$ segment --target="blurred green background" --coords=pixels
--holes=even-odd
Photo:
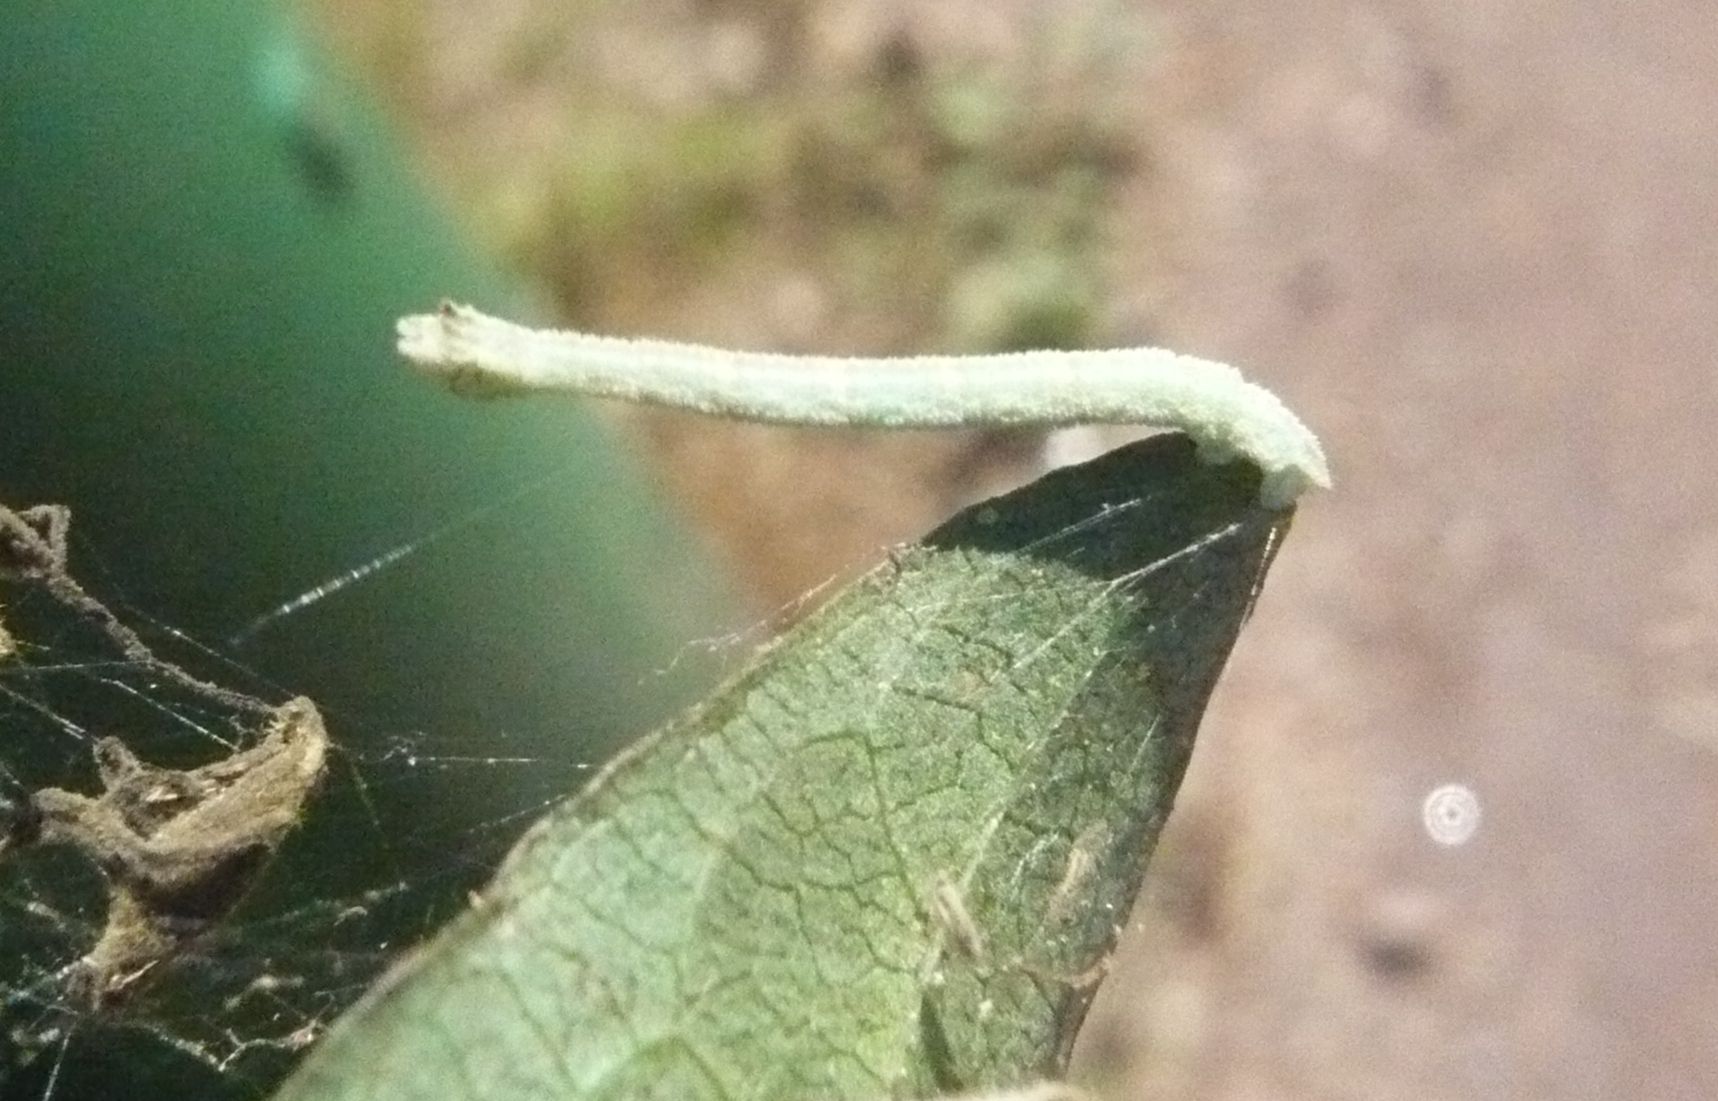
[[[418,184],[371,108],[270,5],[253,4],[121,5],[31,2],[9,14],[0,68],[0,498],[13,507],[58,501],[74,511],[73,570],[164,652],[212,679],[274,699],[301,692],[320,702],[340,750],[329,792],[247,913],[301,913],[208,967],[207,981],[116,1026],[59,1012],[53,976],[99,924],[101,897],[60,852],[9,868],[0,934],[10,1009],[0,1044],[0,1095],[28,1097],[55,1073],[58,1097],[251,1096],[280,1068],[267,1049],[216,1070],[247,1038],[289,1035],[348,1001],[381,962],[457,907],[543,802],[568,791],[618,743],[664,719],[708,681],[713,664],[686,644],[732,624],[739,608],[717,568],[662,506],[648,473],[617,445],[614,431],[574,407],[467,406],[408,375],[391,351],[393,318],[451,296],[529,314],[533,299],[477,252]],[[225,750],[191,725],[231,735],[222,717],[133,676],[26,591],[3,593],[24,657],[0,669],[1,761],[14,784],[94,788],[87,742],[67,730],[120,734],[148,759],[202,763]],[[324,988],[289,991],[221,1022],[219,1006],[263,975],[293,976],[294,959],[337,948],[342,958],[301,964]],[[297,613],[259,622],[272,608],[395,551],[401,558]],[[332,910],[363,905],[334,931]]]

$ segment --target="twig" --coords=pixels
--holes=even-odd
[[[87,592],[70,574],[67,564],[67,537],[71,512],[63,505],[38,505],[16,512],[0,504],[0,579],[34,584],[49,594],[55,601],[96,626],[131,661],[195,693],[252,715],[273,713],[274,708],[263,700],[198,679],[178,666],[157,656],[133,629],[121,622],[106,606]],[[0,625],[0,648],[12,641]]]

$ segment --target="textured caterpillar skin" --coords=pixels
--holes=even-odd
[[[462,393],[493,394],[553,391],[673,407],[729,418],[790,425],[902,428],[1140,424],[1176,429],[1192,437],[1207,462],[1247,458],[1262,470],[1261,503],[1272,508],[1288,507],[1308,488],[1330,486],[1329,467],[1317,438],[1276,396],[1225,364],[1150,348],[1091,351],[1035,351],[991,355],[850,358],[746,352],[655,340],[635,340],[519,326],[449,302],[436,313],[405,317],[398,324],[399,349],[416,367]]]

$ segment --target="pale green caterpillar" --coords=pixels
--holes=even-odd
[[[1328,466],[1318,440],[1273,393],[1247,381],[1229,365],[1150,348],[1091,351],[1038,351],[989,355],[848,358],[743,352],[654,340],[633,340],[562,331],[528,329],[449,302],[436,313],[405,317],[398,324],[399,350],[419,368],[464,393],[552,391],[662,405],[730,418],[793,425],[911,428],[1139,424],[1176,429],[1192,437],[1206,462],[1248,459],[1262,470],[1261,502],[1271,508],[1287,507],[1307,488],[1330,486]]]

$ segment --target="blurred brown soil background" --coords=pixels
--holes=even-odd
[[[1154,342],[1235,362],[1283,394],[1324,437],[1340,484],[1307,501],[1216,701],[1133,929],[1083,1037],[1078,1071],[1110,1098],[1692,1099],[1718,1097],[1718,221],[1718,6],[1687,0],[1552,4],[1204,0],[1008,2],[318,0],[325,36],[369,75],[472,231],[547,289],[563,319],[583,327],[790,350],[889,352]],[[768,611],[986,494],[1099,441],[996,434],[901,438],[774,431],[615,411]],[[1421,800],[1446,781],[1472,787],[1485,817],[1467,845],[1440,848],[1421,826]]]

